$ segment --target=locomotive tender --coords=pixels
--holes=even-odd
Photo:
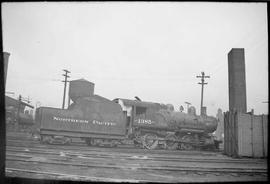
[[[217,143],[211,133],[215,131],[217,127],[217,121],[214,117],[204,116],[196,116],[194,110],[189,113],[176,112],[162,104],[150,102],[145,102],[137,100],[131,100],[118,98],[111,101],[98,95],[94,95],[94,84],[83,79],[70,82],[70,89],[69,93],[70,97],[73,102],[67,109],[61,109],[46,107],[41,107],[36,110],[36,122],[40,128],[41,141],[50,143],[59,140],[63,143],[67,143],[71,142],[71,138],[77,137],[83,139],[89,145],[106,145],[115,146],[119,144],[124,144],[131,141],[137,146],[149,149],[154,149],[158,147],[162,147],[166,149],[183,149],[187,150],[204,147],[214,147]]]

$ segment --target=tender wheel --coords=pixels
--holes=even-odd
[[[100,146],[101,140],[93,138],[91,138],[90,143],[92,146]]]
[[[117,147],[118,142],[115,140],[111,140],[110,143],[110,147]]]
[[[166,144],[165,148],[170,150],[174,150],[177,149],[178,145],[178,143],[174,141],[177,141],[177,137],[174,135],[168,135],[164,138],[166,139]]]
[[[86,138],[85,141],[88,146],[92,146],[92,142],[91,138]]]
[[[119,141],[115,140],[113,142],[114,146],[113,144],[114,147],[118,147],[119,143]]]
[[[186,150],[190,150],[194,149],[192,145],[188,143],[194,141],[193,140],[193,139],[191,135],[186,135],[184,136],[183,136],[181,140],[186,141],[184,142],[188,142],[186,143],[181,143],[181,149]]]
[[[45,144],[46,143],[43,135],[41,135],[40,138],[40,142],[41,144]]]
[[[51,136],[41,136],[41,143],[44,144],[52,144],[53,142],[53,140]]]
[[[68,145],[70,145],[72,141],[71,142],[71,138],[65,137],[64,140],[63,144]]]
[[[150,134],[145,134],[143,138],[143,146],[148,149],[155,149],[158,145],[158,140],[155,140],[158,138],[156,134],[152,134],[148,133]]]
[[[48,144],[53,144],[54,141],[52,137],[50,136],[48,139]]]

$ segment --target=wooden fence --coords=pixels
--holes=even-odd
[[[236,157],[246,156],[249,157],[268,157],[268,115],[257,115],[249,114],[234,112],[225,112],[224,115],[224,153],[229,156]]]

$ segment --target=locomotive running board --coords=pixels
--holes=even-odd
[[[198,133],[204,133],[204,131],[203,130],[191,129],[183,128],[178,131],[180,132],[185,132]]]

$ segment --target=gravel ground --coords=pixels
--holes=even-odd
[[[224,155],[220,152],[194,151],[160,150],[146,150],[129,147],[113,148],[88,147],[83,144],[75,146],[42,145],[36,140],[26,133],[7,133],[6,162],[6,177],[13,178],[19,177],[28,178],[60,180],[87,181],[122,182],[170,182],[221,182],[244,181],[267,181],[267,159],[255,159],[245,158],[233,159]],[[252,169],[259,172],[250,172]]]

